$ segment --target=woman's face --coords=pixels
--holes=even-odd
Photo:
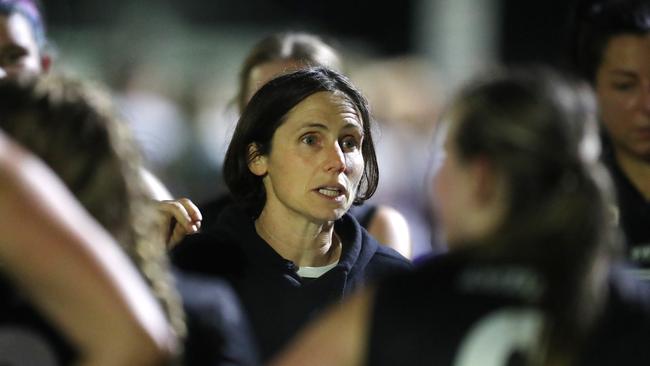
[[[604,51],[603,60],[597,71],[596,78],[596,91],[600,108],[602,121],[612,141],[617,154],[624,154],[645,160],[650,162],[650,33],[644,36],[634,35],[624,35],[616,36],[610,39]]]
[[[442,230],[445,239],[450,248],[454,250],[454,244],[466,238],[466,224],[470,218],[467,210],[471,208],[471,187],[472,177],[467,167],[459,157],[453,141],[454,127],[445,121],[445,126],[441,127],[440,141],[444,141],[443,148],[439,151],[441,164],[435,173],[433,184],[434,210],[436,219]]]
[[[355,106],[345,96],[328,92],[318,92],[306,98],[289,111],[284,122],[278,127],[272,138],[270,153],[250,163],[251,170],[255,175],[263,176],[267,199],[264,210],[269,210],[276,214],[302,217],[314,222],[326,222],[338,219],[349,209],[355,199],[364,168],[364,159],[361,152],[361,147],[363,140],[363,123]]]
[[[0,78],[15,78],[26,75],[37,75],[44,71],[41,57],[38,45],[31,26],[29,22],[22,14],[16,13],[9,16],[0,15]]]

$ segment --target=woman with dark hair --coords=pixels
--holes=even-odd
[[[243,111],[227,152],[224,167],[225,180],[237,203],[224,209],[214,230],[188,237],[172,251],[173,261],[184,270],[227,277],[239,294],[248,313],[263,359],[268,359],[306,322],[325,305],[337,301],[363,284],[390,273],[410,269],[410,262],[393,250],[379,245],[347,212],[353,203],[360,204],[372,195],[377,185],[378,173],[366,100],[346,78],[338,73],[324,68],[301,70],[281,76],[264,85],[252,98]]]
[[[286,32],[273,34],[261,40],[251,49],[242,66],[239,76],[239,84],[236,102],[240,113],[242,113],[247,103],[258,89],[273,78],[286,73],[309,67],[321,66],[342,72],[343,64],[340,54],[335,48],[317,35],[301,32]],[[351,212],[364,228],[379,242],[396,250],[408,258],[411,254],[411,247],[409,227],[404,216],[390,206],[366,204],[362,206],[355,206]],[[203,217],[203,230],[209,230],[215,222],[221,209],[231,201],[231,197],[225,196],[200,206],[200,210]]]
[[[547,70],[525,69],[495,76],[469,85],[457,96],[442,122],[437,136],[445,160],[436,175],[433,185],[436,213],[450,249],[449,254],[432,259],[415,272],[387,279],[375,289],[361,293],[317,322],[275,365],[504,365],[508,364],[557,365],[648,364],[650,353],[644,344],[650,334],[649,312],[641,307],[623,307],[629,296],[618,287],[607,287],[607,272],[617,234],[612,221],[607,177],[598,161],[599,143],[593,103],[586,89]]]
[[[647,270],[638,272],[645,278],[650,278],[647,271],[650,266],[650,3],[645,0],[592,0],[579,2],[576,12],[572,47],[573,67],[578,74],[591,83],[597,96],[603,130],[603,159],[613,177],[618,197],[620,224],[625,236],[627,255],[631,262]]]

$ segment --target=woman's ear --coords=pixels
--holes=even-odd
[[[259,152],[259,146],[255,143],[250,143],[247,148],[248,150],[248,168],[253,174],[258,176],[262,176],[266,175],[267,171],[267,157]]]

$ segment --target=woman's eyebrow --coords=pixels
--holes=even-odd
[[[328,130],[329,129],[327,125],[322,123],[316,122],[312,122],[301,126],[300,128],[302,129],[307,128],[312,128],[323,129]]]
[[[636,78],[638,74],[635,72],[630,70],[622,69],[613,69],[615,70],[611,70],[610,73],[611,74],[618,76],[630,77],[631,78]]]

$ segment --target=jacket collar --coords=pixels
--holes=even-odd
[[[220,232],[213,233],[218,236],[224,235],[234,242],[238,243],[241,247],[249,261],[257,267],[275,266],[282,266],[290,270],[295,270],[295,264],[281,256],[257,234],[254,224],[255,217],[243,206],[235,204],[225,208],[219,219]],[[364,268],[376,251],[378,245],[368,235],[351,214],[347,213],[336,221],[334,229],[342,243],[342,250],[339,262],[335,269],[341,270],[347,273],[355,272],[356,268]]]

